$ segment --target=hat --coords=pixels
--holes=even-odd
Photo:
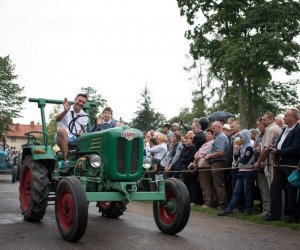
[[[225,129],[229,131],[230,129],[230,125],[228,124],[224,124],[222,128]]]
[[[208,118],[204,117],[201,117],[199,120],[199,125],[200,123],[201,127],[202,130],[206,130],[209,124],[209,122]]]

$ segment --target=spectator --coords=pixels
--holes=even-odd
[[[183,169],[187,170],[190,163],[193,162],[195,153],[196,153],[196,148],[194,144],[192,143],[193,139],[193,135],[191,134],[186,134],[185,137],[185,141],[184,148],[182,151],[181,160]],[[197,183],[196,185],[197,180],[197,176],[198,172],[194,171],[195,172],[187,172],[182,174],[183,180],[183,181],[187,187],[190,195],[191,200],[191,204],[194,205],[197,201]]]
[[[240,131],[239,135],[241,139],[241,145],[239,145],[239,153],[235,156],[237,161],[239,171],[237,181],[235,186],[233,195],[228,205],[222,212],[218,213],[219,216],[227,215],[232,213],[234,208],[236,207],[243,191],[245,198],[245,206],[244,204],[245,209],[243,212],[248,215],[251,214],[252,207],[253,203],[252,196],[252,184],[254,175],[253,171],[254,155],[254,151],[253,146],[251,142],[250,131],[245,129]]]
[[[216,197],[216,192],[213,183],[212,175],[210,170],[210,166],[209,162],[205,159],[205,157],[209,152],[211,149],[212,145],[214,141],[214,137],[212,129],[207,129],[205,136],[206,135],[207,142],[202,145],[195,155],[194,160],[195,165],[197,165],[197,167],[200,171],[198,175],[203,196],[203,205],[202,207],[206,208],[215,206],[214,202],[215,202],[217,195]]]
[[[284,120],[284,115],[280,114],[281,115],[277,115],[275,118],[275,122],[279,127],[283,129],[285,127]]]
[[[168,124],[164,124],[162,130],[163,128],[163,132],[167,137],[168,141],[167,146],[168,144],[168,149],[169,151],[172,145],[173,132],[171,130],[171,126]]]
[[[229,143],[227,136],[222,132],[222,126],[221,122],[217,121],[212,124],[212,129],[214,133],[215,137],[212,147],[209,153],[204,158],[209,161],[211,167],[213,180],[214,186],[216,190],[218,198],[218,203],[220,208],[224,209],[227,203],[227,199],[225,185],[225,173],[223,169],[226,167],[226,156],[228,151]]]
[[[231,134],[231,129],[229,124],[225,124],[222,126],[222,130],[227,137],[230,138]]]
[[[171,126],[171,128],[172,132],[179,131],[179,124],[177,123],[173,123]]]
[[[200,126],[199,122],[193,122],[192,126],[192,130],[194,135],[193,139],[193,143],[195,146],[197,151],[206,141],[206,139],[205,135],[201,129],[201,124]]]
[[[180,142],[182,141],[181,139],[182,135],[177,131],[176,130],[173,134],[172,145],[171,149],[169,153],[168,160],[169,158],[169,163],[165,169],[166,172],[171,171],[176,171],[174,172],[168,173],[167,176],[168,178],[172,177],[180,179],[179,178],[180,174],[179,170],[180,172],[182,169],[181,157],[182,151],[184,147],[182,143]]]
[[[266,216],[270,211],[270,197],[267,180],[264,173],[264,168],[259,168],[257,169],[256,170],[256,178],[258,186],[260,192],[261,200],[262,214],[261,212],[260,216]],[[262,118],[257,119],[257,127],[259,131],[259,133],[256,139],[254,146],[255,158],[255,163],[259,159],[260,153],[262,149],[262,139],[265,132],[265,127],[263,123],[262,122]]]
[[[265,127],[265,131],[261,143],[261,149],[259,157],[255,163],[253,168],[257,170],[258,176],[258,184],[261,191],[262,196],[263,214],[269,215],[270,211],[270,187],[272,170],[271,166],[273,165],[273,158],[269,158],[269,154],[268,149],[270,146],[275,146],[276,142],[280,135],[282,130],[275,122],[274,115],[270,112],[266,112],[263,116],[261,122]]]
[[[159,144],[152,147],[151,146],[151,139],[150,142],[150,147],[146,147],[146,149],[147,155],[151,154],[154,166],[155,165],[156,165],[156,169],[154,170],[163,171],[164,171],[164,169],[167,164],[167,151],[168,153],[167,144],[167,139],[166,135],[162,134],[158,134],[157,139],[158,143]]]
[[[300,115],[298,110],[294,108],[290,108],[286,110],[284,117],[284,122],[287,126],[283,131],[276,143],[275,147],[270,148],[270,153],[276,157],[277,168],[274,179],[271,185],[270,196],[271,194],[271,213],[265,217],[265,220],[278,220],[281,218],[282,208],[282,203],[281,199],[282,195],[282,191],[287,184],[288,198],[288,210],[289,222],[299,222],[299,218],[300,212],[296,210],[296,204],[297,190],[295,187],[291,186],[287,179],[294,169],[286,166],[297,166],[299,161],[300,141],[300,125],[298,122],[300,118]]]
[[[228,118],[227,120],[227,124],[231,125],[232,124],[235,122],[235,119],[231,117],[232,118]]]
[[[235,153],[234,150],[235,141],[238,137],[238,133],[240,132],[241,128],[240,124],[236,121],[230,125],[231,135],[229,138],[229,147],[227,157],[227,167],[232,167],[236,166],[236,163],[233,157],[234,153]],[[230,175],[226,175],[227,178],[226,179],[227,196],[228,200],[230,200],[235,186],[238,172],[238,170],[233,168],[230,173]],[[240,203],[243,204],[243,202]]]

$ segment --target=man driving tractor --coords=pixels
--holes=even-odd
[[[56,117],[56,121],[58,122],[57,127],[58,127],[57,132],[55,139],[58,146],[59,146],[63,156],[63,163],[60,167],[60,171],[64,172],[68,171],[71,166],[71,162],[67,160],[68,144],[75,144],[79,138],[74,134],[79,134],[75,131],[81,131],[81,126],[86,126],[88,122],[87,117],[79,118],[78,122],[71,125],[73,125],[70,129],[69,126],[70,122],[75,118],[82,115],[88,115],[82,110],[88,100],[88,98],[86,94],[79,93],[76,97],[72,106],[68,101],[67,98],[64,98],[63,105],[63,110]]]

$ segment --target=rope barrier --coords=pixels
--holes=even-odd
[[[189,170],[189,169],[178,171],[145,171],[145,173],[165,174],[168,173],[189,173],[198,171],[199,172],[214,171],[229,170],[238,169],[242,169],[238,167],[227,167],[225,168],[216,168],[210,169],[212,168],[199,169],[195,168],[195,170]],[[278,167],[282,167],[293,168],[295,169],[299,167],[298,166],[288,165],[281,165]],[[250,169],[254,171],[254,168],[252,167],[251,168],[247,168],[247,169],[251,170]],[[276,167],[276,165],[272,165],[275,167]]]

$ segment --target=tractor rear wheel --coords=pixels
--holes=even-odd
[[[22,157],[23,156],[19,155],[16,161],[17,170],[16,181],[19,181],[20,179],[21,169],[22,161]]]
[[[19,192],[20,196],[19,197],[21,210],[25,220],[35,222],[40,221],[46,213],[47,199],[49,192],[48,184],[49,180],[47,175],[49,170],[39,161],[33,160],[31,156],[27,156],[23,162],[20,180]]]
[[[69,176],[59,182],[56,192],[55,207],[55,212],[57,224],[59,229],[62,236],[65,240],[73,242],[77,241],[82,238],[86,230],[88,218],[88,203],[86,198],[86,194],[79,179],[73,176]]]
[[[128,205],[128,201],[99,201],[98,200],[97,205],[99,208],[99,212],[102,212],[102,216],[110,218],[116,218],[120,217],[127,208],[126,207],[127,203]]]
[[[189,193],[184,183],[178,179],[170,178],[165,181],[165,185],[166,201],[154,201],[153,206],[153,210],[155,222],[158,227],[163,233],[173,235],[178,233],[183,230],[187,223],[189,218],[190,212],[190,198]]]

